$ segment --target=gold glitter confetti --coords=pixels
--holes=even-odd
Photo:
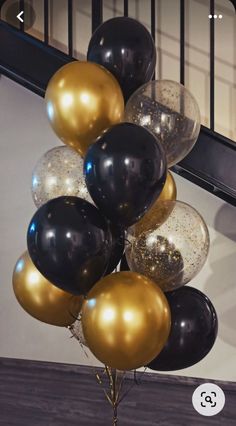
[[[182,85],[177,82],[169,80],[152,81],[144,85],[133,94],[127,103],[125,111],[125,117],[126,121],[143,126],[152,132],[164,148],[167,158],[168,167],[170,167],[184,158],[193,147],[198,137],[200,130],[200,111],[197,103],[191,92]]]
[[[152,223],[152,227],[139,235],[135,234],[135,225],[128,230],[128,236],[129,244],[127,244],[126,253],[127,262],[131,270],[142,274],[153,280],[165,291],[173,290],[189,282],[202,268],[206,260],[209,248],[209,235],[207,227],[203,219],[197,211],[189,205],[179,201],[164,201],[162,208],[167,209],[171,212],[166,221],[160,225],[157,222],[156,226]]]
[[[86,186],[83,174],[83,160],[78,153],[69,147],[61,146],[52,149],[44,154],[36,165],[32,177],[32,184],[31,188],[32,192],[32,196],[35,204],[38,208],[51,199],[61,196],[77,196],[93,203]]]

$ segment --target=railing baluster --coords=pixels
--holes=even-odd
[[[210,15],[212,15],[212,17],[210,20],[210,129],[214,131],[215,123],[215,21],[214,17],[215,11],[215,2],[214,0],[210,0]]]
[[[47,45],[49,41],[49,7],[48,0],[44,0],[44,41]]]
[[[92,0],[92,33],[96,30],[99,25],[103,22],[103,0]]]
[[[156,7],[155,0],[151,0],[151,33],[155,44],[156,36]],[[156,74],[154,71],[153,80],[155,80],[155,76]]]
[[[69,56],[73,57],[73,0],[68,0],[68,52]]]
[[[128,17],[128,0],[124,0],[124,16],[127,17]]]
[[[180,0],[180,83],[184,85],[185,83],[185,0]]]

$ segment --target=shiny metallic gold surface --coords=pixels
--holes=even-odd
[[[157,285],[143,275],[131,272],[119,272],[107,276],[99,281],[92,289],[89,293],[87,300],[83,303],[82,312],[82,323],[84,336],[89,348],[98,359],[107,366],[121,370],[129,370],[138,368],[148,363],[157,356],[165,344],[169,334],[170,328],[170,312],[168,303],[164,294]]]
[[[101,66],[94,63],[74,61],[66,65],[59,69],[49,82],[45,96],[48,117],[55,132],[64,143],[69,145],[75,149],[84,157],[88,148],[103,131],[112,125],[122,121],[124,113],[124,100],[121,90],[117,81],[111,73]]]
[[[162,224],[168,217],[171,212],[169,209],[169,207],[173,208],[171,204],[167,205],[161,202],[171,200],[176,200],[177,194],[177,190],[175,181],[171,173],[168,172],[166,181],[163,189],[160,195],[153,205],[142,218],[141,220],[136,223],[133,227],[133,231],[135,236],[137,236],[146,231],[153,228],[153,226],[157,227],[157,224]]]
[[[63,291],[52,284],[38,271],[31,260],[27,251],[18,259],[13,272],[13,287],[15,295],[19,303],[25,311],[35,318],[41,321],[52,325],[61,326],[67,326],[72,324],[78,316],[82,303],[82,298],[75,296]]]

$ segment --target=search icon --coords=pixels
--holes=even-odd
[[[210,403],[213,404],[213,402],[210,396],[209,395],[205,397],[205,401]]]
[[[192,403],[195,410],[200,414],[204,416],[212,416],[216,415],[224,408],[225,402],[225,398],[224,391],[217,385],[213,383],[204,383],[196,388],[192,396]]]

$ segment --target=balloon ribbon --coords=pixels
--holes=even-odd
[[[97,371],[93,364],[94,373],[98,384],[102,386],[104,394],[109,403],[112,407],[113,411],[113,426],[118,426],[118,407],[119,405],[132,389],[136,385],[141,384],[141,379],[146,370],[146,367],[141,374],[139,380],[138,379],[136,369],[134,372],[134,378],[133,382],[129,388],[122,394],[123,386],[125,379],[126,371],[119,371],[108,366],[105,366],[104,370],[102,374],[106,374],[108,379],[109,385],[109,392],[105,388],[105,384],[101,375]],[[89,356],[82,343],[79,337],[74,330],[74,325],[67,327],[71,333],[71,337],[74,337],[79,343],[86,357],[89,359]],[[80,316],[76,320],[81,320]]]

